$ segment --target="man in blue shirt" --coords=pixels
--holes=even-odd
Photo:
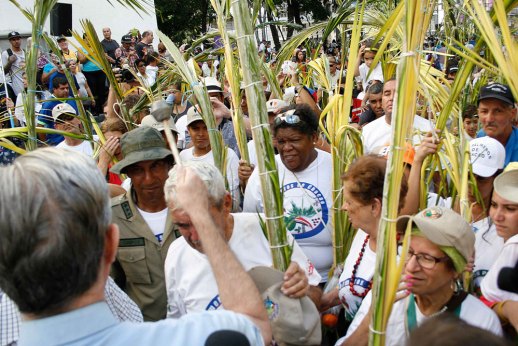
[[[505,147],[506,151],[505,166],[512,162],[518,161],[518,129],[512,125],[516,119],[517,111],[514,98],[510,89],[507,85],[496,83],[492,83],[486,85],[481,88],[478,100],[478,115],[483,129],[478,133],[477,137],[489,136],[496,139]]]
[[[265,308],[255,284],[236,260],[209,211],[209,194],[202,180],[190,168],[178,167],[175,193],[178,205],[188,213],[201,241],[211,245],[205,252],[217,282],[222,303],[229,311],[196,314],[177,320],[169,319],[151,323],[118,322],[110,312],[105,301],[104,288],[119,245],[119,231],[117,225],[110,223],[111,213],[107,182],[93,160],[85,155],[71,155],[67,151],[56,148],[43,148],[23,155],[12,165],[0,168],[0,186],[9,187],[0,189],[0,281],[0,289],[16,303],[24,317],[20,331],[19,345],[202,345],[212,336],[223,330],[231,331],[250,345],[262,345],[271,341],[271,330]],[[142,238],[134,238],[135,243]],[[225,344],[235,344],[231,340]]]
[[[56,71],[50,75],[49,80],[49,90],[52,94],[53,92],[53,87],[54,89],[53,81],[55,78],[60,77],[66,79],[66,76],[61,65],[59,63],[57,66],[57,71]],[[74,81],[77,91],[80,87],[75,76],[74,76],[71,71],[71,75]],[[74,96],[73,91],[72,93],[72,88],[69,87],[69,97],[73,98]],[[71,63],[68,61],[65,62],[65,66],[68,70]]]
[[[70,104],[75,110],[78,115],[78,110],[75,100],[67,100],[63,101],[62,99],[69,98],[69,85],[67,79],[60,77],[53,78],[53,91],[52,98],[43,103],[41,111],[37,118],[37,122],[39,126],[43,126],[50,129],[55,129],[55,122],[52,113],[53,108],[57,105],[64,102]],[[52,146],[59,144],[65,138],[59,134],[45,134],[41,133],[37,135],[40,140]]]

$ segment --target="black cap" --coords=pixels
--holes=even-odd
[[[513,106],[515,101],[510,88],[506,85],[498,83],[492,83],[486,85],[481,88],[478,99],[478,104],[482,100],[492,98],[497,99],[506,103]]]
[[[64,41],[62,40],[67,40],[67,39],[64,35],[60,35],[57,39],[57,42]]]
[[[132,41],[132,35],[128,34],[124,35],[123,35],[121,39],[121,43],[131,43]]]
[[[15,38],[21,38],[21,37],[20,33],[16,31],[13,31],[8,34],[8,38],[9,40]]]

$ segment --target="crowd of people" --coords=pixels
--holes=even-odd
[[[153,30],[131,31],[117,43],[106,26],[101,43],[126,97],[119,103],[100,63],[89,57],[86,47],[72,52],[64,35],[56,38],[60,52],[40,52],[35,114],[25,114],[23,105],[28,85],[20,33],[8,33],[11,48],[1,54],[5,75],[0,113],[13,112],[1,124],[2,129],[26,125],[28,116],[36,119],[40,149],[21,155],[0,146],[0,345],[112,344],[259,345],[364,345],[372,329],[372,290],[379,247],[377,241],[382,214],[387,158],[391,145],[397,79],[384,79],[382,63],[372,66],[378,48],[368,40],[359,47],[350,123],[361,133],[364,155],[356,159],[342,175],[343,208],[356,232],[336,286],[327,284],[333,273],[333,162],[330,145],[319,125],[322,100],[330,92],[318,84],[309,65],[310,52],[300,46],[277,74],[283,93],[277,96],[265,78],[263,84],[284,213],[287,241],[292,247],[290,264],[284,273],[274,270],[270,245],[264,232],[265,212],[258,161],[265,154],[255,147],[248,110],[252,108],[243,89],[240,104],[233,104],[220,56],[210,51],[199,64],[199,78],[208,93],[217,129],[209,129],[187,83],[179,78],[168,85],[162,98],[171,113],[165,124],[154,119],[153,107],[133,111],[144,90],[156,84],[172,59],[163,42],[153,47]],[[518,286],[504,274],[517,266],[518,256],[518,122],[516,101],[508,85],[490,82],[479,89],[476,104],[464,106],[461,121],[448,125],[469,147],[471,180],[467,200],[460,201],[444,194],[435,182],[423,185],[427,158],[440,152],[445,140],[430,118],[415,114],[404,157],[405,172],[399,192],[399,214],[413,226],[408,250],[399,244],[399,256],[405,258],[403,275],[385,334],[387,345],[425,344],[426,328],[435,323],[447,333],[459,333],[453,326],[467,329],[463,340],[474,338],[498,345],[518,338]],[[339,92],[345,82],[343,49],[334,42],[325,50],[332,90]],[[242,160],[232,118],[232,108],[242,110],[250,160]],[[209,132],[220,131],[226,159],[224,176],[216,167]],[[89,141],[80,120],[78,102],[91,112],[100,132]],[[321,318],[331,311],[339,311],[335,337],[322,332]],[[277,63],[275,49],[265,40],[258,45],[259,55],[273,68]],[[458,61],[434,64],[443,71],[446,89],[458,69]],[[74,94],[63,70],[68,68],[79,95]],[[427,189],[426,207],[419,209],[422,187]],[[173,159],[172,145],[180,151],[181,164]],[[459,214],[464,206],[469,205],[469,219]],[[166,136],[167,128],[172,129],[174,144]],[[129,112],[132,125],[120,115]],[[183,44],[181,52],[196,52]]]

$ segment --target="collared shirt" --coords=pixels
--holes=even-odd
[[[143,345],[204,345],[206,340],[214,331],[223,330],[233,330],[243,333],[248,339],[251,345],[260,345],[264,344],[258,328],[245,316],[226,311],[220,311],[209,313],[193,314],[178,320],[168,319],[153,323],[134,323],[128,322],[118,323],[104,302],[100,302],[62,314],[40,319],[22,322],[20,345],[36,345],[40,346],[53,345]]]
[[[133,188],[125,194],[112,199],[112,222],[119,226],[120,238],[116,261],[111,267],[111,276],[139,307],[143,314],[145,321],[156,321],[166,317],[167,305],[167,298],[165,285],[164,264],[169,246],[180,234],[175,228],[170,213],[167,217],[163,235],[162,242],[159,242],[142,215],[138,212]]]
[[[518,128],[514,127],[513,126],[511,134],[509,137],[505,146],[506,155],[505,159],[504,168],[511,162],[518,162]],[[480,130],[477,134],[477,138],[483,137],[487,135],[486,134],[483,130]]]
[[[0,345],[3,346],[11,345],[15,345],[19,337],[19,326],[21,321],[20,314],[16,305],[4,292],[0,290]]]
[[[109,277],[106,283],[104,292],[105,294],[106,304],[111,312],[115,320],[122,322],[127,321],[136,323],[143,322],[143,317],[141,312],[137,305],[119,288],[113,280]],[[21,317],[17,306],[5,293],[0,290],[0,346],[16,345],[20,335],[20,329]]]

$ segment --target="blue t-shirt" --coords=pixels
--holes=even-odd
[[[513,128],[510,137],[509,137],[505,146],[506,155],[505,160],[504,168],[511,162],[518,162],[518,128],[514,127]],[[480,130],[477,134],[477,138],[483,137],[487,135],[486,134],[483,130]]]
[[[47,63],[43,68],[43,72],[46,73],[50,72],[53,69],[57,67],[52,63]]]
[[[59,77],[64,78],[66,81],[66,76],[65,74],[58,71],[55,71],[49,78],[49,92],[52,93],[53,93],[53,82],[54,78]],[[75,76],[72,76],[74,80],[75,85],[77,90],[79,90],[80,87]],[[69,95],[70,97],[74,97],[73,93],[72,88],[69,88]]]
[[[42,126],[46,128],[55,129],[55,124],[54,120],[52,116],[52,109],[58,104],[63,102],[59,100],[53,99],[43,102],[42,108],[37,118],[37,125]],[[48,145],[55,146],[64,140],[63,136],[59,134],[46,134],[46,142]],[[78,114],[78,109],[75,101],[71,100],[67,100],[68,101],[64,102],[70,104],[76,111]]]
[[[92,72],[99,71],[101,70],[98,64],[94,63],[88,59],[87,59],[85,63],[82,63],[82,71],[85,72]],[[88,54],[86,50],[83,48],[82,47],[82,51],[85,56]]]

